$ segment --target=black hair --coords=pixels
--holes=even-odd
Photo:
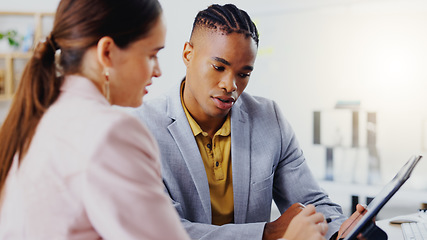
[[[239,33],[252,38],[258,47],[259,41],[259,36],[258,31],[255,25],[248,14],[244,10],[238,9],[235,5],[231,4],[227,4],[223,5],[213,4],[206,9],[198,13],[194,21],[193,26],[192,35],[197,28],[206,28],[220,31],[226,34],[235,33]]]

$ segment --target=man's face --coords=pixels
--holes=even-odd
[[[187,67],[186,80],[184,91],[184,103],[191,114],[196,121],[208,121],[214,118],[224,118],[229,112],[234,103],[245,89],[248,83],[256,57],[257,47],[253,39],[242,34],[238,33],[232,33],[227,35],[221,32],[211,30],[201,29],[194,33],[191,40],[192,44],[186,42],[183,53],[183,60]]]

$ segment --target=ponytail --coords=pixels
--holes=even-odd
[[[0,130],[0,196],[15,155],[19,156],[19,162],[23,159],[28,149],[39,122],[45,112],[58,97],[63,78],[56,76],[57,70],[61,69],[61,76],[81,73],[83,56],[89,48],[94,47],[103,36],[110,36],[120,48],[125,48],[135,41],[146,37],[150,30],[157,20],[162,11],[159,0],[123,0],[119,1],[113,0],[61,0],[56,11],[53,27],[51,34],[45,41],[37,46],[32,57],[26,66],[9,112]],[[59,48],[61,52],[56,68],[55,53]]]
[[[27,151],[38,124],[45,111],[57,98],[59,94],[59,89],[62,82],[62,79],[56,77],[55,57],[55,53],[57,49],[54,39],[50,35],[45,42],[40,42],[37,46],[34,53],[25,68],[13,100],[8,114],[0,130],[0,194],[4,187],[6,179],[15,155],[18,154],[20,163]]]

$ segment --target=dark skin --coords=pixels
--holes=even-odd
[[[264,230],[263,236],[263,240],[272,240],[280,238],[285,233],[290,222],[297,214],[301,212],[304,207],[301,203],[295,203],[284,212],[279,218],[272,222],[266,224]],[[365,214],[365,209],[366,208],[359,204],[356,207],[356,211],[341,225],[337,239],[344,238],[357,223],[359,218]],[[361,236],[358,236],[358,239],[362,240],[365,239]]]
[[[355,212],[341,225],[337,239],[343,238],[347,236],[347,235],[350,231],[359,221],[361,217],[362,216],[366,213],[365,208],[360,204],[359,203],[356,207],[356,212]],[[363,240],[364,238],[360,235],[357,237],[359,240]]]
[[[299,203],[295,203],[284,212],[279,218],[272,222],[266,224],[264,230],[263,236],[263,240],[275,239],[279,239],[280,237],[284,235],[289,225],[291,220],[304,209],[304,205],[303,205]]]
[[[253,69],[257,51],[257,46],[253,39],[242,34],[236,33],[225,34],[219,31],[206,28],[199,28],[194,30],[190,41],[185,44],[182,57],[187,69],[186,74],[186,79],[183,92],[183,100],[186,107],[191,115],[203,130],[211,137],[219,130],[227,117],[234,103],[245,89],[249,81],[250,75]],[[294,204],[276,220],[265,225],[263,236],[263,240],[275,240],[284,236],[291,221],[302,209],[300,204]],[[345,222],[341,227],[340,232],[343,227],[347,226]]]
[[[189,112],[199,125],[206,132],[212,137],[215,133],[223,124],[234,103],[247,86],[254,64],[257,51],[257,47],[254,41],[250,38],[246,38],[243,34],[233,33],[226,35],[215,31],[203,30],[195,30],[190,41],[185,44],[183,52],[183,58],[184,62],[187,67],[186,80],[184,88],[183,97],[184,102]]]

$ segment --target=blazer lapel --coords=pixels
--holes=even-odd
[[[231,143],[232,167],[234,202],[234,222],[238,224],[245,223],[249,197],[250,177],[250,128],[248,118],[248,114],[241,107],[241,101],[237,101],[231,112]]]
[[[168,127],[168,129],[175,141],[183,157],[197,190],[199,196],[198,197],[202,203],[205,214],[207,218],[207,222],[211,223],[212,218],[209,186],[206,173],[200,153],[195,139],[181,104],[180,93],[180,83],[178,88],[174,88],[175,91],[168,95],[168,107],[167,112],[168,116],[174,120]]]

